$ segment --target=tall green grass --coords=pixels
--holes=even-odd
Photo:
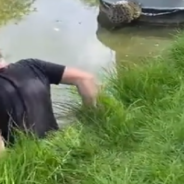
[[[46,140],[38,140],[20,135],[14,148],[8,149],[6,154],[0,160],[0,183],[5,184],[53,184],[57,183],[70,184],[184,184],[184,35],[181,34],[167,51],[163,55],[137,65],[128,65],[120,64],[107,75],[107,83],[98,98],[98,104],[96,108],[90,108],[86,109],[76,104],[72,112],[76,114],[77,120],[73,124],[65,129],[51,135]]]

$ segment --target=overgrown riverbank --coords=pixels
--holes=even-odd
[[[160,56],[144,62],[138,65],[129,67],[124,65],[118,66],[118,75],[112,74],[108,80],[108,84],[99,98],[99,105],[96,109],[78,110],[78,121],[63,132],[59,132],[53,137],[43,142],[34,141],[30,139],[23,139],[16,145],[15,149],[9,151],[5,157],[0,160],[0,183],[5,184],[56,184],[54,183],[78,184],[181,184],[184,182],[184,97],[184,35],[181,35],[167,52]]]

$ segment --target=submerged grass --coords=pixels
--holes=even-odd
[[[108,73],[107,79],[108,83],[104,88],[99,96],[97,108],[83,109],[77,103],[73,110],[77,117],[77,122],[62,131],[52,134],[45,140],[40,140],[34,139],[20,135],[18,140],[14,148],[7,150],[7,153],[0,160],[0,183],[5,184],[52,184],[56,183],[71,184],[184,184],[184,78],[184,35],[181,34],[169,49],[167,53],[146,62],[131,66],[119,64],[114,71]]]

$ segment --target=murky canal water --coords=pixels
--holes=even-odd
[[[141,28],[120,30],[112,33],[98,27],[96,19],[98,12],[98,6],[92,6],[85,0],[37,0],[34,5],[37,9],[37,12],[34,12],[27,16],[17,25],[10,23],[0,29],[0,46],[8,61],[13,62],[21,58],[32,57],[43,59],[72,66],[77,66],[100,75],[101,67],[108,67],[117,60],[126,59],[132,60],[132,58],[147,55],[156,52],[156,53],[166,46],[172,39],[169,35],[169,31],[165,29],[161,31],[151,29],[147,30]],[[64,92],[61,92],[60,87],[53,87],[53,101],[62,101]]]

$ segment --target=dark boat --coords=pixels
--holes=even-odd
[[[129,0],[124,1],[118,0],[100,0],[100,5],[98,18],[98,22],[102,27],[111,28],[121,27],[125,26],[129,26],[137,24],[143,25],[164,26],[172,26],[170,27],[184,25],[184,0],[133,0],[135,1]],[[116,7],[118,2],[120,3],[122,2],[121,6],[125,6],[123,4],[134,2],[135,7],[136,6],[140,6],[141,11],[139,16],[135,18],[132,18],[131,21],[119,21],[114,22],[112,21],[116,18],[111,18],[114,16],[118,17],[117,12],[121,13],[122,14],[118,16],[124,20],[122,16],[130,16],[130,13],[126,15],[127,11],[126,8],[127,6],[122,8],[116,9],[114,8]],[[130,11],[134,11],[130,8],[129,9]],[[126,11],[125,13],[122,11]]]

